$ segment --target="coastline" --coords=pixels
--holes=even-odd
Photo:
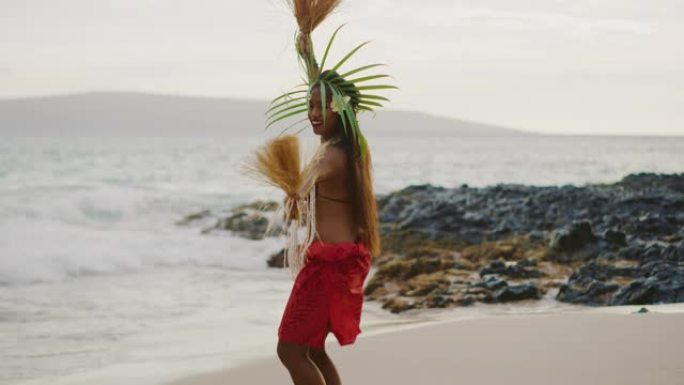
[[[0,304],[6,311],[0,330],[5,354],[0,383],[69,385],[135,383],[160,384],[230,368],[239,369],[254,358],[275,355],[275,330],[291,284],[284,270],[264,267],[264,259],[282,246],[276,237],[255,241],[228,230],[203,232],[231,215],[231,207],[272,196],[252,185],[233,186],[238,175],[208,172],[207,164],[216,165],[211,170],[234,170],[240,155],[248,149],[244,142],[221,143],[199,139],[188,141],[93,142],[89,141],[10,141],[5,148],[11,166],[6,171],[5,238],[16,240],[12,263],[4,265]],[[637,292],[673,295],[680,278],[683,247],[684,228],[679,221],[671,232],[674,200],[654,190],[673,176],[634,175],[617,184],[627,171],[681,172],[679,144],[659,140],[639,141],[613,138],[609,141],[581,140],[582,146],[568,146],[568,141],[549,138],[532,143],[464,138],[440,141],[389,138],[376,142],[378,158],[377,192],[394,196],[395,203],[408,202],[414,215],[402,215],[397,205],[386,205],[390,223],[405,223],[408,218],[424,218],[427,227],[414,222],[411,228],[428,231],[433,223],[463,225],[449,234],[492,237],[494,229],[528,220],[531,226],[520,229],[537,237],[572,230],[567,215],[591,221],[599,251],[607,251],[603,245],[623,232],[630,247],[598,257],[569,264],[553,262],[553,267],[572,267],[575,277],[559,272],[521,280],[507,273],[548,273],[541,258],[537,267],[527,263],[534,253],[505,253],[513,246],[506,241],[482,249],[487,255],[467,252],[455,259],[463,277],[446,268],[410,280],[426,285],[417,288],[404,287],[409,278],[386,276],[388,294],[417,299],[415,308],[399,307],[380,310],[381,300],[367,301],[359,343],[377,335],[401,335],[448,319],[559,312],[562,304],[545,302],[563,285],[570,289],[563,300],[607,300],[612,297],[585,295],[583,287],[643,288]],[[601,205],[597,211],[583,209],[597,206],[571,203],[579,192],[594,202],[595,195],[580,183],[603,182],[602,190],[620,186],[636,196],[609,200],[620,207]],[[522,299],[479,308],[482,299],[503,297],[495,290],[506,282],[512,288],[535,285],[544,297],[537,306]],[[422,249],[411,254],[423,269],[449,259]],[[456,283],[425,297],[407,293],[440,282],[440,275]],[[439,299],[468,299],[466,295],[476,296],[474,304],[447,309],[423,307],[445,305]],[[427,175],[414,159],[439,162],[441,173]],[[58,149],[65,163],[59,168],[52,168],[51,148]],[[203,211],[209,215],[181,226],[178,219]],[[435,201],[455,209],[439,215],[429,210]],[[588,148],[599,156],[589,166],[581,161]],[[520,153],[535,153],[535,158],[521,164],[515,161]],[[36,169],[28,173],[21,159],[33,157]],[[404,187],[425,183],[446,188],[414,189]],[[52,256],[70,238],[69,253]],[[647,161],[655,151],[663,161],[651,166]],[[499,182],[521,182],[529,186],[493,185]],[[177,163],[177,151],[182,150],[188,162]],[[671,272],[672,280],[665,279],[658,271]],[[493,221],[494,225],[475,227],[484,220]],[[585,310],[615,311],[620,308],[590,309]],[[35,204],[26,205],[27,197],[35,198]],[[121,165],[121,154],[131,161]],[[645,211],[639,212],[644,202],[650,202]],[[471,250],[482,244],[475,238]],[[332,350],[337,342],[328,336]],[[35,233],[45,235],[35,243]]]
[[[658,305],[640,305],[570,308],[542,311],[485,313],[453,319],[455,311],[429,312],[425,320],[393,327],[362,332],[354,344],[342,348],[331,334],[326,341],[326,348],[339,370],[344,382],[358,384],[375,384],[379,383],[414,384],[428,380],[433,384],[449,384],[457,382],[482,385],[506,383],[513,384],[632,384],[667,385],[684,384],[684,363],[680,358],[684,353],[684,336],[679,331],[679,325],[684,324],[684,304],[662,304]],[[249,384],[290,383],[289,375],[273,352],[271,356],[247,361],[236,367],[190,376],[171,382],[167,385],[208,385],[232,383]],[[637,313],[643,306],[650,311]]]

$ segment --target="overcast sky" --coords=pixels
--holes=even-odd
[[[392,99],[389,108],[414,110],[547,133],[636,134],[684,134],[684,0],[495,0],[461,1],[435,0],[344,0],[343,5],[313,34],[319,55],[332,31],[345,21],[331,58],[333,62],[361,41],[372,40],[345,68],[378,62],[389,64],[386,70],[401,89],[384,93]],[[85,91],[126,90],[192,95],[224,96],[268,100],[299,82],[301,76],[292,43],[296,25],[283,0],[0,0],[0,98]]]

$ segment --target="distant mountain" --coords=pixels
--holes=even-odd
[[[68,95],[7,99],[0,99],[0,135],[94,135],[140,134],[145,135],[247,135],[262,132],[264,125],[264,113],[269,102],[241,99],[181,96],[128,92],[94,92]],[[364,129],[377,133],[413,133],[463,135],[529,135],[533,133],[485,124],[434,116],[419,112],[380,109],[375,117],[370,113],[359,114],[359,119]],[[279,129],[275,125],[274,132]]]

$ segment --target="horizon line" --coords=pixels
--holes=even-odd
[[[0,96],[0,102],[7,101],[22,101],[34,99],[42,99],[75,96],[93,94],[135,94],[162,97],[169,97],[203,99],[244,101],[258,103],[268,103],[270,99],[259,99],[247,97],[238,97],[226,95],[222,96],[197,94],[175,93],[167,93],[156,91],[126,90],[108,90],[98,89],[96,90],[66,91],[59,93],[51,93],[13,96],[12,97]],[[399,108],[382,107],[387,111],[404,112],[421,114],[436,118],[451,120],[456,120],[469,123],[485,125],[519,132],[525,134],[570,137],[576,136],[593,137],[668,137],[679,138],[684,137],[684,134],[658,133],[641,134],[635,133],[593,133],[589,132],[585,133],[580,132],[566,133],[547,133],[533,130],[477,120],[459,118],[436,114],[420,110],[415,110]]]

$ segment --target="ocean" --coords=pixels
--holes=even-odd
[[[4,138],[0,143],[0,384],[159,384],[189,374],[236,365],[256,357],[275,354],[277,326],[293,281],[285,269],[267,268],[266,259],[284,243],[279,237],[256,241],[218,232],[201,235],[201,225],[180,226],[175,223],[186,215],[203,210],[221,212],[256,199],[283,199],[276,189],[260,186],[240,175],[239,166],[250,150],[263,143],[263,136],[212,138],[151,137],[101,138]],[[382,194],[414,184],[483,186],[498,183],[549,185],[613,182],[632,172],[684,172],[684,137],[540,136],[502,137],[398,136],[368,135],[373,157],[376,193]],[[372,301],[364,304],[360,337],[432,320],[525,312],[559,311],[576,307],[555,302],[552,295],[537,303],[521,305],[478,305],[468,308],[389,314]],[[315,138],[305,137],[308,150],[315,146]]]

